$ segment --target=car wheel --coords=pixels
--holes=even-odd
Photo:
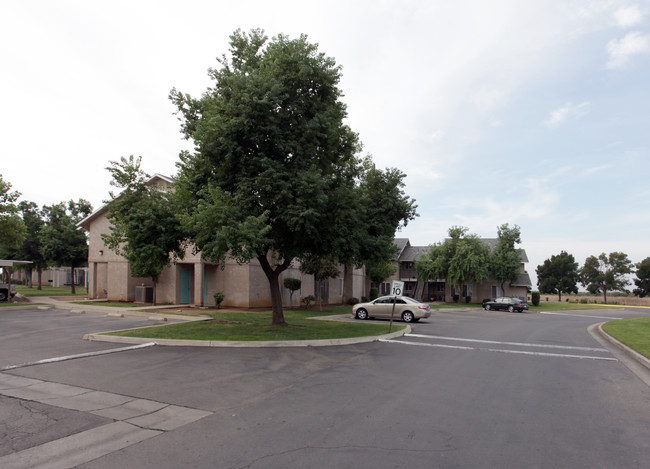
[[[508,309],[508,311],[512,313],[514,311],[514,307],[513,306],[509,306]]]
[[[362,320],[368,319],[368,315],[367,310],[361,308],[356,311],[356,318]]]
[[[402,320],[407,323],[410,323],[415,321],[415,318],[413,313],[409,311],[407,311],[402,314]]]
[[[486,304],[484,307],[484,308],[486,311],[490,311],[491,308],[489,304]]]

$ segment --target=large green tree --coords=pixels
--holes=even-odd
[[[510,284],[519,278],[521,265],[521,260],[519,252],[516,245],[521,243],[520,227],[516,225],[512,227],[507,223],[498,227],[497,243],[491,254],[491,276],[500,284],[501,290],[505,294],[504,288],[506,283]]]
[[[558,301],[561,301],[562,293],[578,293],[578,289],[577,284],[580,278],[579,273],[579,267],[573,255],[569,254],[562,250],[559,255],[552,255],[550,259],[546,259],[542,265],[537,266],[536,271],[538,280],[537,284],[540,292],[547,294],[558,294]]]
[[[489,275],[490,255],[488,246],[475,234],[468,234],[466,227],[453,226],[448,231],[449,237],[443,242],[432,245],[429,251],[418,259],[415,264],[419,280],[428,281],[439,279],[445,279],[458,291],[459,299],[462,292],[462,285],[478,283],[486,279]]]
[[[639,263],[635,264],[636,270],[636,279],[633,280],[637,288],[634,289],[634,294],[642,298],[650,295],[650,257],[648,257]]]
[[[72,276],[71,287],[72,294],[76,293],[74,277],[74,270],[87,263],[88,255],[88,248],[87,237],[84,231],[77,226],[80,221],[92,212],[92,207],[90,203],[82,198],[76,202],[71,199],[68,203],[63,202],[49,206],[44,206],[43,211],[45,218],[45,225],[40,232],[41,250],[44,258],[53,265],[70,267]]]
[[[332,58],[326,56],[303,35],[293,40],[282,34],[271,40],[259,29],[249,33],[235,32],[231,37],[229,57],[219,58],[220,68],[209,70],[214,83],[199,100],[173,89],[170,96],[178,108],[185,136],[195,142],[195,151],[182,153],[176,187],[184,227],[193,242],[206,258],[222,262],[227,254],[242,263],[257,259],[268,280],[272,302],[273,325],[285,325],[279,277],[295,258],[307,256],[329,257],[343,264],[360,263],[367,259],[374,246],[389,251],[386,233],[390,232],[391,243],[396,229],[414,216],[415,205],[402,191],[404,174],[398,172],[383,172],[363,162],[357,155],[361,148],[357,135],[344,123],[347,112],[339,89],[340,69]],[[375,204],[384,204],[385,211],[377,211],[375,220],[369,218],[369,199],[379,192],[373,178],[375,174],[397,187],[397,192],[383,192],[384,196],[372,197]],[[405,210],[393,211],[395,204]]]
[[[16,203],[21,194],[17,191],[11,191],[12,185],[4,180],[0,173],[0,252],[18,248],[24,240],[26,233],[26,229],[23,221],[19,215],[19,209]]]
[[[37,289],[42,290],[42,272],[47,266],[47,260],[42,253],[41,231],[45,224],[43,218],[43,214],[37,204],[33,202],[21,201],[18,206],[22,214],[22,218],[26,228],[26,236],[16,255],[17,259],[30,261],[33,262],[24,268],[29,272],[29,285],[31,288],[31,272],[36,268],[37,274]]]
[[[153,284],[153,303],[156,304],[157,284],[158,278],[164,268],[170,265],[172,258],[184,258],[184,237],[168,189],[149,183],[151,177],[141,169],[141,157],[134,158],[132,154],[128,159],[123,157],[118,161],[111,161],[110,166],[106,168],[112,176],[111,185],[121,190],[118,194],[110,193],[111,200],[107,202],[109,211],[107,218],[112,224],[110,232],[101,236],[108,247],[129,261],[130,275],[134,277],[151,277]]]
[[[631,281],[625,277],[632,272],[633,265],[626,254],[621,252],[613,252],[608,255],[602,252],[598,257],[590,256],[586,259],[584,264],[580,271],[581,282],[591,294],[603,293],[604,297],[604,303],[607,303],[607,291],[625,291],[625,288]]]

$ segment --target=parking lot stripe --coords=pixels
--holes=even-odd
[[[57,357],[13,365],[11,365],[0,368],[0,371],[6,371],[31,366],[52,363],[75,359],[84,358],[119,352],[127,351],[155,346],[156,342],[150,342],[148,343],[111,349],[72,355]]]
[[[405,334],[405,336],[409,337],[430,338],[440,340],[457,341],[472,342],[490,344],[506,345],[530,347],[541,348],[548,348],[561,349],[574,350],[589,351],[610,353],[607,349],[601,348],[583,347],[562,345],[540,344],[513,342],[496,341],[476,339],[472,339],[440,336],[419,334]]]
[[[619,361],[615,358],[611,357],[580,355],[564,354],[545,352],[519,351],[515,350],[497,349],[474,347],[453,346],[449,345],[416,342],[387,339],[380,339],[380,342],[392,343],[416,346],[420,346],[440,348],[483,351],[525,355],[545,357],[567,358],[588,359],[592,360],[615,361]]]
[[[576,317],[589,318],[594,318],[606,320],[615,320],[622,319],[624,318],[617,317],[613,317],[599,316],[591,315],[573,314],[569,313],[547,312],[540,312],[539,314],[551,315],[568,316]]]

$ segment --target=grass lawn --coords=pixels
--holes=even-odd
[[[556,311],[579,310],[586,310],[604,308],[608,308],[608,305],[598,304],[590,304],[570,303],[566,302],[562,303],[552,302],[544,302],[537,306],[530,305],[530,311]],[[472,303],[469,304],[465,303],[446,303],[442,304],[431,304],[431,310],[442,309],[455,309],[474,308],[481,309],[483,305]]]
[[[148,306],[152,306],[149,304],[137,304],[129,302],[120,302],[98,301],[73,301],[69,303],[77,305],[91,305],[96,306],[117,307],[130,308]]]
[[[42,290],[37,290],[36,286],[30,288],[24,285],[16,285],[16,292],[27,297],[50,296],[72,296],[70,286],[60,287],[42,286]],[[87,297],[87,289],[83,287],[76,287],[76,292],[75,296]]]
[[[624,344],[646,357],[650,359],[650,318],[632,318],[613,321],[607,323],[603,325],[603,330]]]
[[[156,339],[248,341],[309,340],[358,337],[378,335],[388,333],[389,323],[377,324],[360,322],[350,323],[309,319],[318,316],[349,313],[351,307],[336,307],[320,312],[312,310],[289,310],[284,312],[285,320],[289,323],[288,327],[271,326],[271,312],[209,312],[205,315],[211,316],[212,320],[146,328],[110,334],[115,335]],[[404,324],[393,324],[392,332],[404,329]]]
[[[565,302],[561,303],[557,302],[543,302],[538,306],[534,306],[530,303],[530,311],[562,311],[579,310],[583,310],[604,309],[611,308],[611,306],[602,304],[591,304],[571,303]]]

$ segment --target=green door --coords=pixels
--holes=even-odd
[[[190,272],[186,270],[180,270],[180,297],[179,304],[190,304]]]

